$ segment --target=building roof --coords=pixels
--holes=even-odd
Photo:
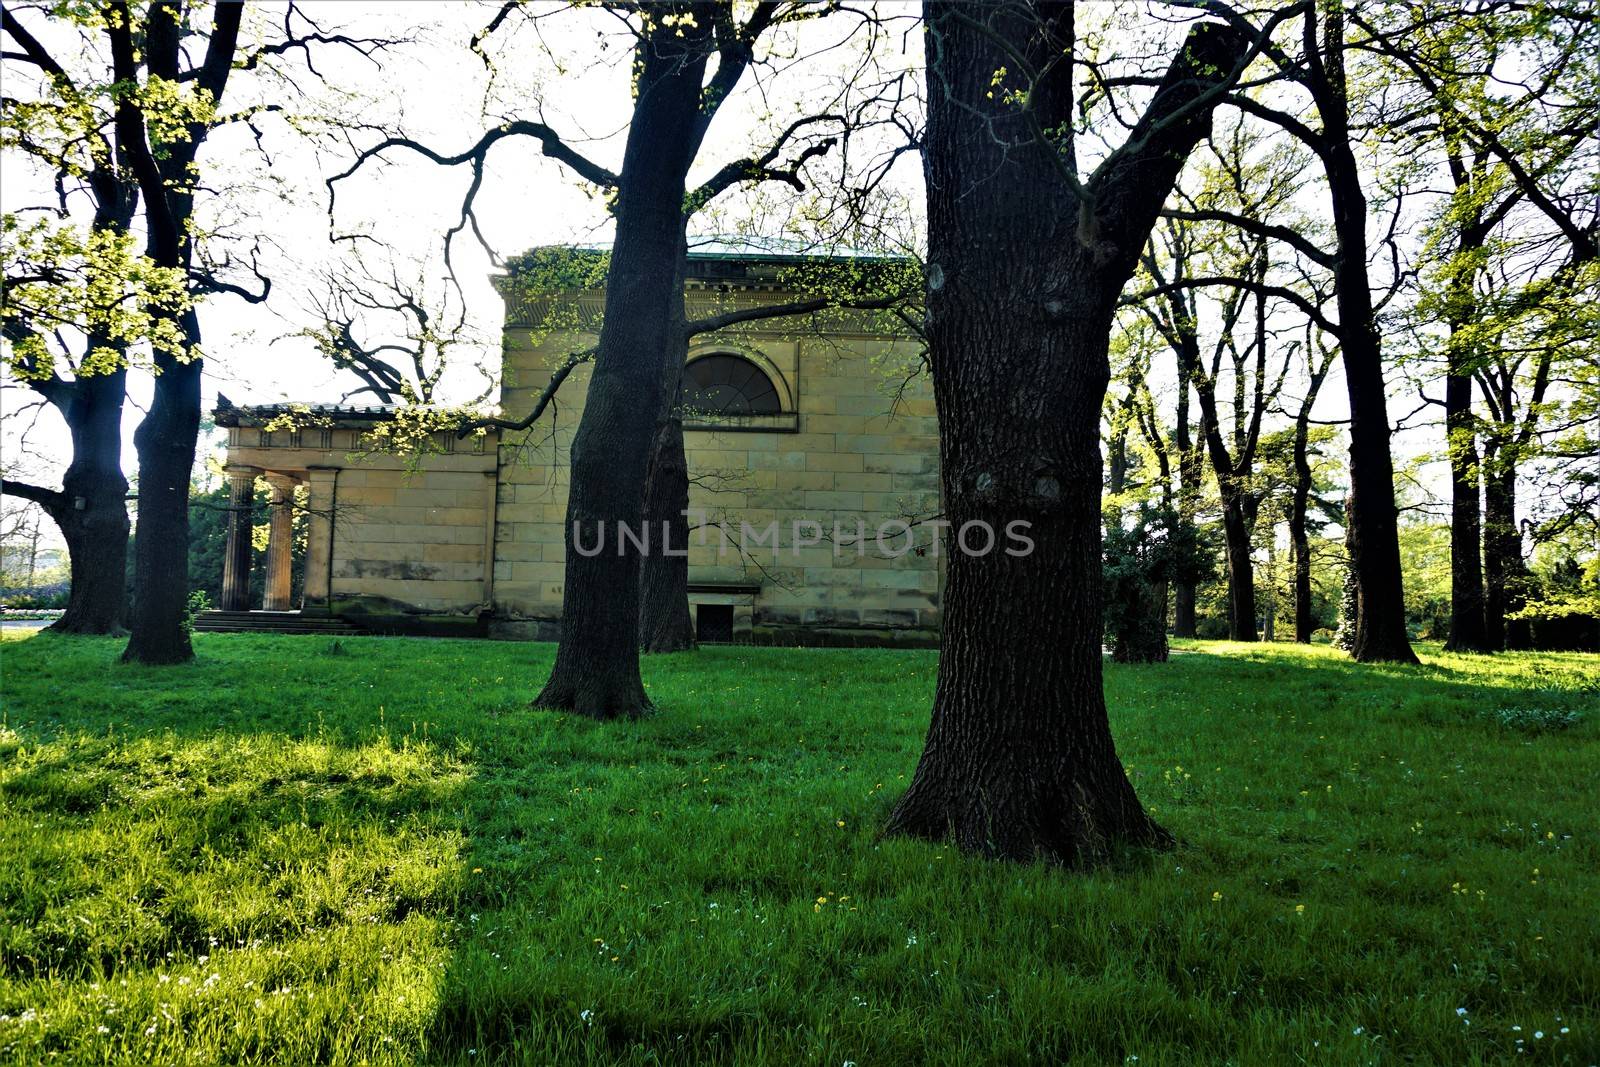
[[[798,262],[808,260],[866,260],[889,261],[904,260],[905,256],[847,246],[829,246],[792,238],[736,235],[708,235],[688,238],[688,260],[693,261],[722,260]]]
[[[283,415],[303,415],[330,422],[367,422],[382,421],[392,417],[399,405],[392,404],[353,405],[312,402],[281,401],[276,403],[253,405],[237,405],[219,391],[213,413],[216,424],[225,427],[257,425]]]

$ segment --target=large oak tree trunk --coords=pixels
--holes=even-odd
[[[995,73],[1009,61],[996,36],[1039,58],[1069,48],[1071,7],[1055,8],[1049,25],[1030,9],[928,3],[925,8],[929,105],[924,154],[929,216],[927,328],[939,422],[944,502],[959,544],[948,563],[942,650],[929,734],[911,784],[891,813],[886,833],[953,839],[961,849],[994,857],[1073,864],[1098,860],[1119,844],[1160,845],[1170,838],[1143,810],[1120,764],[1110,731],[1102,687],[1099,420],[1109,375],[1108,340],[1116,301],[1185,157],[1209,126],[1210,110],[1200,106],[1162,127],[1151,127],[1231,69],[1243,43],[1218,25],[1195,29],[1129,141],[1137,147],[1098,174],[1089,189],[1096,206],[1084,214],[1034,133],[993,90]],[[1047,127],[1072,109],[1072,71],[1067,68],[1033,91]],[[1007,524],[1027,521],[1033,550],[1015,556],[1004,550]],[[975,524],[989,524],[997,545],[984,555],[958,547],[964,530],[973,550],[984,544]],[[989,22],[989,32],[966,23],[975,13]]]
[[[134,434],[139,463],[137,527],[134,543],[134,589],[129,642],[123,654],[123,660],[153,665],[186,662],[194,657],[187,621],[189,520],[188,499],[201,411],[201,360],[184,361],[167,353],[156,354],[159,368],[151,408]],[[182,335],[192,344],[199,343],[199,323],[191,308],[180,315]]]
[[[1109,317],[1099,306],[1075,307],[1068,322],[1045,322],[1036,310],[1041,289],[1051,284],[1030,262],[1031,241],[969,249],[934,237],[929,250],[948,280],[928,293],[946,511],[957,533],[971,523],[986,524],[1001,537],[1008,523],[1025,520],[1034,550],[1021,558],[998,549],[980,557],[956,550],[949,558],[939,676],[929,735],[910,788],[894,809],[887,831],[937,838],[951,835],[962,850],[1018,860],[1041,858],[1067,863],[1099,858],[1116,842],[1164,844],[1167,835],[1143,812],[1117,757],[1106,714],[1101,679],[1100,459],[1096,432],[1100,399],[1108,379],[1106,357]],[[929,161],[930,191],[947,189],[941,169]],[[1008,384],[1026,380],[1040,388],[1030,397],[1017,397]],[[952,198],[942,197],[929,222],[938,228]]]
[[[586,403],[572,447],[561,636],[554,669],[534,703],[603,719],[639,716],[651,708],[639,675],[641,549],[623,533],[642,534],[645,484],[664,406],[662,386],[670,358],[680,350],[685,328],[683,261],[686,256],[683,215],[687,173],[697,151],[700,100],[710,26],[651,32],[638,47],[638,101],[629,130],[618,191],[616,236],[607,277],[604,317]]]
[[[640,622],[640,648],[646,653],[662,653],[692,650],[697,645],[688,603],[688,475],[681,417],[671,412],[658,431],[646,485],[644,517],[653,537],[664,537],[662,544],[654,546],[643,562]]]
[[[120,369],[108,374],[82,377],[74,383],[65,414],[73,444],[72,461],[63,478],[63,505],[50,511],[67,543],[71,581],[67,608],[51,629],[58,632],[92,634],[120,634],[123,630],[127,578],[126,563],[130,525],[126,503],[128,484],[121,468],[121,422],[126,384],[126,372]]]

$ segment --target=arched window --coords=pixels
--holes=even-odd
[[[718,353],[696,359],[686,365],[682,386],[682,404],[686,418],[740,415],[765,415],[782,413],[780,396],[772,381],[756,364],[738,355]]]

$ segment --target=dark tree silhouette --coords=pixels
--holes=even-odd
[[[993,857],[1070,864],[1095,861],[1119,844],[1163,845],[1170,838],[1143,810],[1118,761],[1107,718],[1101,679],[1100,415],[1108,379],[1108,338],[1120,294],[1189,152],[1209,128],[1212,108],[1250,54],[1248,34],[1214,22],[1193,27],[1127,139],[1080,183],[1070,131],[1073,112],[1072,6],[925,4],[929,115],[923,154],[929,205],[927,333],[938,409],[945,508],[956,534],[972,523],[1030,522],[1031,553],[954,553],[949,557],[942,653],[929,733],[911,785],[890,814],[887,833],[953,839],[961,849]]]

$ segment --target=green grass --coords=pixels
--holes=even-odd
[[[1423,668],[1358,667],[1325,648],[1205,644],[1161,667],[1108,668],[1108,693],[1121,754],[1144,800],[1183,842],[1177,850],[1086,874],[971,860],[941,846],[875,838],[920,749],[937,662],[930,652],[715,649],[646,663],[659,714],[643,722],[603,725],[526,709],[552,658],[549,645],[198,634],[199,664],[170,670],[120,666],[118,641],[8,634],[0,648],[6,726],[0,736],[0,1062],[66,1062],[926,1064],[1122,1063],[1600,1062],[1600,656],[1457,657],[1426,648]]]

